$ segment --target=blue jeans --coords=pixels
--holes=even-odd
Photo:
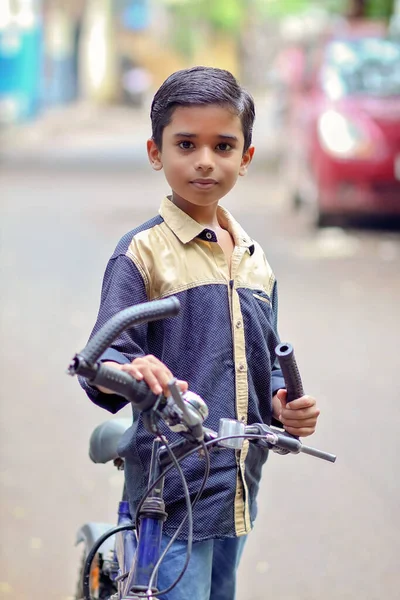
[[[181,581],[167,595],[157,596],[160,600],[234,600],[236,587],[236,573],[243,550],[247,536],[236,538],[228,538],[221,540],[209,540],[193,543],[190,562]],[[169,587],[180,573],[186,558],[186,542],[176,541],[168,552],[160,568],[158,578],[158,587],[160,591]],[[166,546],[170,539],[164,535],[162,542],[162,551]]]

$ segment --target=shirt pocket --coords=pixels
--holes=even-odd
[[[272,307],[271,300],[268,294],[262,289],[258,288],[259,289],[252,289],[251,292],[253,310],[256,312],[261,323],[265,326],[269,327],[272,323]]]
[[[255,298],[256,302],[262,306],[263,304],[271,308],[271,301],[269,296],[262,290],[252,290],[252,296]]]

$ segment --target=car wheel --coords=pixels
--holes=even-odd
[[[319,199],[319,195],[317,192],[313,198],[309,198],[307,202],[301,200],[301,204],[302,212],[305,214],[306,220],[309,224],[311,226],[315,228],[321,228],[330,226],[332,222],[332,215],[322,210],[320,204]]]
[[[329,226],[331,222],[328,214],[322,212],[318,209],[317,211],[316,209],[313,219],[313,223],[317,228],[321,228]]]

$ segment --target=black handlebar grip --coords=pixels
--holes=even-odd
[[[89,365],[93,365],[118,336],[122,332],[132,326],[148,322],[175,316],[179,313],[180,305],[179,300],[174,296],[166,299],[151,301],[132,306],[119,312],[110,319],[93,337],[79,354]]]
[[[125,398],[133,404],[139,411],[144,411],[153,407],[158,396],[153,393],[145,382],[135,380],[132,376],[125,372],[104,364],[99,364],[95,377],[90,380],[91,385],[102,386],[111,390],[117,394]]]
[[[301,378],[296,361],[293,348],[289,343],[280,343],[275,350],[276,355],[279,361],[280,365],[285,381],[287,389],[287,402],[290,402],[303,396],[304,392]]]

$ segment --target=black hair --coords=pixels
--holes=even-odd
[[[197,106],[213,104],[230,108],[241,120],[244,137],[244,153],[251,146],[253,124],[255,117],[255,109],[253,99],[249,93],[241,87],[239,83],[231,73],[222,69],[200,66],[178,71],[169,76],[157,91],[152,102],[150,115],[152,126],[152,137],[160,151],[162,147],[162,136],[164,128],[170,123],[173,113],[177,106]]]

